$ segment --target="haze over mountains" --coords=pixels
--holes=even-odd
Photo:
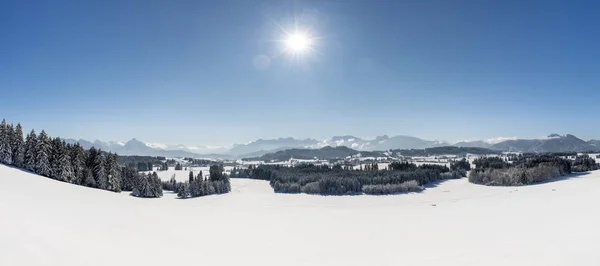
[[[65,139],[69,143],[77,142],[87,149],[93,146],[103,150],[115,152],[121,155],[139,155],[177,157],[200,157],[221,158],[225,159],[255,157],[269,153],[292,148],[303,148],[316,149],[328,146],[344,146],[361,151],[380,151],[394,149],[421,149],[444,146],[487,148],[500,151],[527,152],[572,152],[595,151],[600,150],[600,140],[594,140],[585,141],[569,134],[565,135],[552,134],[546,137],[537,139],[519,139],[515,138],[507,139],[481,140],[452,143],[441,141],[424,140],[416,137],[400,135],[390,137],[386,135],[380,136],[370,140],[349,135],[332,137],[326,140],[285,138],[271,139],[261,139],[245,144],[236,144],[230,147],[218,147],[171,145],[156,143],[146,143],[134,138],[125,143],[112,141],[106,142],[97,140],[93,142],[85,140]]]

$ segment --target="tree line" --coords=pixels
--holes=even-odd
[[[339,195],[370,194],[379,195],[422,191],[425,184],[439,180],[461,178],[467,173],[458,166],[454,166],[454,172],[445,166],[424,164],[420,166],[410,163],[397,162],[390,164],[387,170],[379,170],[375,165],[371,165],[363,170],[355,170],[337,166],[330,167],[326,165],[319,166],[310,164],[287,167],[268,165],[263,165],[256,167],[252,166],[247,169],[234,169],[231,174],[231,178],[246,178],[268,180],[275,193],[300,193],[324,195]]]
[[[162,197],[162,186],[156,174],[139,174],[137,169],[128,166],[124,167],[119,164],[119,156],[114,153],[108,153],[93,147],[88,150],[83,149],[79,143],[69,144],[59,137],[51,138],[43,129],[38,135],[33,128],[24,139],[22,127],[19,122],[15,127],[4,120],[0,124],[0,162],[7,165],[11,165],[58,181],[116,192],[127,191],[132,191],[132,195],[142,197]]]
[[[551,154],[529,154],[513,155],[505,160],[498,157],[485,157],[474,160],[475,168],[469,173],[469,181],[476,184],[504,186],[517,186],[533,184],[548,181],[573,172],[582,172],[596,170],[600,168],[593,158],[591,158],[587,155],[577,156],[574,161],[562,157],[571,156],[571,154]]]
[[[229,176],[223,173],[224,170],[222,165],[212,165],[209,169],[209,176],[205,179],[201,170],[198,175],[194,175],[193,171],[189,171],[189,179],[185,182],[177,182],[175,179],[175,175],[168,181],[162,182],[163,189],[166,190],[172,191],[177,194],[178,198],[183,198],[181,199],[198,197],[210,195],[227,193],[231,191],[231,186]]]

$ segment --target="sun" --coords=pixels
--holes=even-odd
[[[294,33],[288,35],[285,41],[286,48],[290,51],[296,53],[301,53],[306,51],[310,49],[312,44],[312,40],[306,34],[300,33]]]

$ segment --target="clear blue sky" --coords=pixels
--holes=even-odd
[[[221,145],[275,137],[319,138],[345,134],[367,137],[402,134],[441,140],[483,139],[502,136],[537,137],[553,133],[572,133],[583,138],[600,138],[599,100],[600,96],[600,3],[596,1],[425,1],[361,1],[355,0],[315,1],[16,1],[0,1],[0,116],[11,122],[22,122],[26,128],[46,129],[51,135],[76,138],[126,141],[133,137],[146,141],[176,144]],[[302,28],[310,27],[315,39],[314,51],[294,60],[280,52],[281,43],[273,41],[283,36],[274,23],[293,29],[294,21]],[[267,67],[257,67],[253,62],[258,57],[271,59]]]

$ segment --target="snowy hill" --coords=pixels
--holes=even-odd
[[[233,191],[229,194],[176,201],[175,195],[166,193],[163,198],[145,199],[63,183],[0,165],[0,265],[56,265],[69,266],[158,265],[187,264],[199,257],[203,265],[251,265],[280,266],[284,260],[286,265],[459,265],[463,266],[548,265],[599,265],[600,255],[596,250],[596,240],[600,238],[600,216],[595,210],[599,201],[600,171],[549,183],[524,187],[490,187],[468,184],[466,179],[445,181],[421,193],[390,196],[350,196],[330,197],[303,195],[274,194],[267,182],[254,180],[232,180]]]

